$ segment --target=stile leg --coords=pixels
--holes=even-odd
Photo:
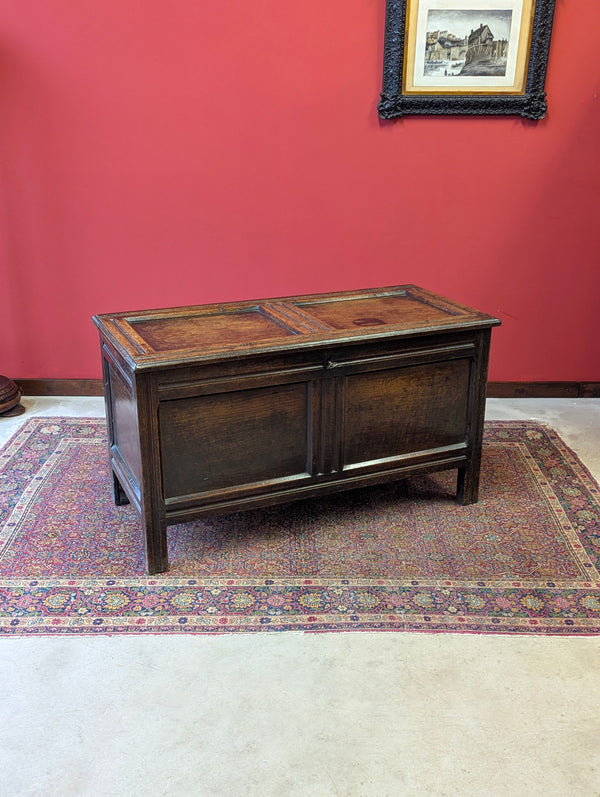
[[[457,502],[462,505],[472,504],[478,502],[479,484],[479,462],[476,464],[470,463],[465,466],[458,469],[457,484]]]
[[[168,570],[169,566],[168,557],[167,534],[167,528],[166,523],[158,516],[158,512],[152,507],[149,511],[143,511],[142,515],[144,524],[145,541],[146,561],[147,571],[149,575],[154,575]]]

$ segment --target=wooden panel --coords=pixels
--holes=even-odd
[[[130,327],[156,352],[160,352],[236,344],[287,337],[293,334],[291,330],[276,320],[268,317],[256,306],[240,312],[224,311],[174,317],[159,317],[155,319],[130,320]]]
[[[373,296],[367,295],[352,297],[342,296],[305,302],[298,302],[297,306],[307,313],[337,330],[351,330],[388,325],[414,327],[450,321],[461,313],[442,309],[419,298],[415,298],[405,291],[401,290]]]
[[[115,364],[107,360],[110,386],[110,407],[112,419],[109,429],[112,435],[111,446],[116,449],[116,453],[127,466],[135,480],[138,490],[141,483],[141,471],[137,414],[137,407],[132,386]]]
[[[166,500],[198,494],[270,481],[307,476],[312,468],[312,440],[311,383],[302,383],[213,394],[186,399],[161,402],[159,416],[164,495]]]
[[[343,468],[355,468],[411,453],[417,454],[431,449],[460,444],[466,442],[469,387],[471,364],[470,358],[389,370],[355,374],[345,377],[343,423],[344,433]]]

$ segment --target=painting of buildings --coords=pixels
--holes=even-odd
[[[429,13],[425,51],[424,74],[429,76],[460,77],[466,76],[473,77],[505,76],[512,11],[444,11],[436,10]],[[444,27],[437,27],[439,22],[446,23]]]

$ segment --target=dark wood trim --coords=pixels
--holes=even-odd
[[[600,398],[600,382],[488,382],[487,397],[493,398]]]
[[[600,382],[586,382],[581,384],[580,397],[585,398],[600,398]]]
[[[103,383],[101,379],[18,379],[16,380],[24,396],[103,396]]]
[[[487,395],[490,398],[600,398],[600,382],[488,382]],[[101,379],[15,379],[25,396],[103,396],[103,383]]]

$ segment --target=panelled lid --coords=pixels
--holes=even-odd
[[[428,334],[449,329],[459,330],[499,325],[499,320],[412,285],[394,287],[244,302],[97,315],[93,319],[100,332],[111,341],[135,369],[147,369],[171,364],[197,362],[235,356],[243,352],[264,352],[302,347],[321,346],[342,341]]]

